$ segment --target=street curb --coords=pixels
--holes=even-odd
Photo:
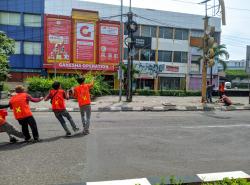
[[[124,106],[120,107],[116,106],[94,107],[92,107],[92,112],[158,112],[177,111],[205,111],[203,112],[210,111],[216,111],[214,110],[221,111],[239,111],[250,110],[250,107],[246,106],[242,107],[231,106],[225,107],[224,106],[220,107],[214,107],[205,105],[203,106],[177,106],[173,105],[175,106],[148,106],[138,107]],[[52,109],[50,108],[34,108],[35,107],[31,108],[32,113],[33,112],[52,112]],[[67,111],[72,112],[78,112],[81,110],[80,109],[76,107],[77,108],[67,108]]]
[[[191,176],[182,176],[174,177],[174,183],[179,183],[187,185],[199,185],[203,183],[205,183],[219,181],[223,180],[224,178],[237,179],[239,178],[244,179],[250,180],[250,175],[242,171],[234,171],[230,172],[222,172],[214,173],[198,174]],[[154,185],[162,182],[166,185],[170,185],[171,183],[171,179],[173,179],[173,177],[169,176],[163,177],[165,176],[161,177],[155,177],[141,178],[135,179],[115,180],[108,181],[90,182],[77,183],[67,184],[70,185]]]

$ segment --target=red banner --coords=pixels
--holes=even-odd
[[[104,23],[100,23],[99,29],[100,27],[99,34],[99,63],[119,63],[120,57],[120,46],[119,48],[120,42],[119,34],[120,36],[120,25],[118,24]]]
[[[50,17],[46,17],[46,27],[45,34],[46,32],[45,40],[46,44],[45,48],[46,52],[46,56],[47,62],[51,62],[58,61],[62,62],[62,61],[66,62],[70,62],[71,56],[71,20],[67,19]]]
[[[90,62],[94,63],[95,59],[95,24],[91,22],[76,22],[76,40],[75,62]]]
[[[61,63],[48,64],[44,64],[44,68],[50,68],[54,69],[52,68],[61,69],[70,69],[85,70],[102,71],[114,71],[116,70],[114,65],[108,65],[92,64],[86,64],[70,63],[65,63],[59,62]]]
[[[172,66],[166,65],[166,71],[175,72],[179,72],[179,67],[177,66]]]

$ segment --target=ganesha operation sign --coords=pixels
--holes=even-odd
[[[75,62],[89,62],[94,63],[95,57],[95,24],[91,22],[76,22],[76,45],[75,50],[76,48],[75,55]]]
[[[67,63],[59,62],[61,63],[48,64],[44,64],[44,67],[47,68],[53,68],[62,69],[66,69],[71,70],[69,69],[85,70],[102,71],[115,71],[115,66],[113,65],[109,65],[93,64],[85,64],[71,63]]]

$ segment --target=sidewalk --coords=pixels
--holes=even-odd
[[[168,111],[172,110],[177,111],[198,111],[221,110],[250,110],[250,106],[248,103],[248,97],[229,97],[233,100],[234,105],[226,107],[221,103],[205,104],[200,103],[201,97],[185,97],[151,96],[133,96],[133,102],[129,103],[125,101],[126,97],[122,97],[122,102],[118,102],[119,98],[118,96],[105,96],[99,97],[92,103],[92,112],[123,111]],[[43,101],[39,103],[30,103],[31,107],[33,111],[51,111],[51,105],[49,101],[45,102]],[[71,99],[66,102],[67,108],[70,111],[79,111],[78,104],[76,101]],[[5,100],[1,100],[1,104],[8,103],[8,99],[3,99]],[[218,96],[213,98],[214,101],[218,99]]]

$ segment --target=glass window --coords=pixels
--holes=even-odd
[[[183,63],[187,63],[187,52],[185,52],[175,51],[174,54],[174,62]]]
[[[15,53],[13,54],[21,54],[21,42],[19,41],[15,41]]]
[[[155,26],[151,26],[151,37],[155,37],[156,39],[156,35],[157,29]]]
[[[152,26],[142,25],[141,28],[141,36],[148,37],[156,37],[156,33],[157,29],[156,26]]]
[[[159,32],[159,38],[169,39],[173,39],[173,28],[160,27]]]
[[[192,37],[200,37],[200,38],[204,36],[204,31],[202,30],[192,30],[190,34],[191,34]]]
[[[24,15],[24,26],[31,27],[41,27],[41,15],[25,14]]]
[[[140,60],[143,61],[155,61],[155,50],[145,49],[141,49],[141,56]]]
[[[159,49],[158,54],[158,61],[165,62],[172,62],[172,51],[160,51]]]
[[[41,55],[41,43],[35,42],[24,42],[24,54],[29,55]]]
[[[141,28],[141,36],[150,37],[150,26],[148,26],[142,25]]]
[[[14,13],[4,12],[0,12],[0,24],[9,25],[17,26],[21,25],[21,14],[19,13]]]
[[[188,40],[188,30],[184,29],[176,29],[175,32],[175,39],[180,40]]]

